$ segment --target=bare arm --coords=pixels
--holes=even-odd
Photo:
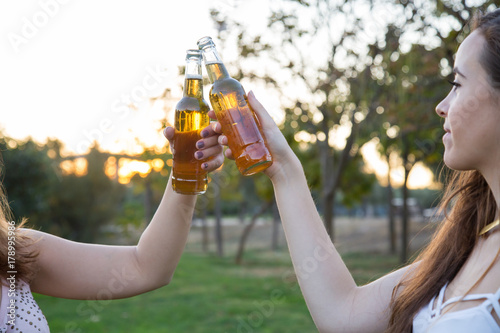
[[[295,169],[287,170],[287,174],[280,174],[273,179],[276,197],[297,278],[308,307],[314,321],[320,332],[383,332],[387,326],[390,312],[389,305],[393,289],[399,281],[407,268],[403,268],[365,286],[358,287],[331,241],[325,229],[311,196],[303,173],[296,164]]]
[[[39,253],[37,260],[38,272],[30,285],[34,292],[57,297],[76,299],[112,299],[129,297],[161,287],[169,283],[179,261],[186,242],[192,219],[196,196],[182,195],[174,192],[169,180],[161,202],[152,220],[141,236],[137,246],[113,246],[89,244],[74,242],[37,231],[27,230],[36,241],[33,245]],[[222,164],[222,147],[217,145],[217,137],[212,130],[205,142],[204,158],[216,156],[207,163],[209,172]],[[172,139],[173,129],[166,132],[167,138]]]
[[[272,181],[286,237],[297,278],[309,310],[316,325],[320,332],[383,332],[388,323],[390,301],[393,289],[408,268],[403,268],[365,286],[358,287],[328,236],[310,193],[301,164],[289,146],[276,125],[265,109],[250,92],[248,98],[251,105],[256,112],[263,128],[273,156],[273,165],[264,171]],[[220,143],[227,144],[227,139],[222,134],[219,138]],[[226,156],[231,157],[231,152],[226,149]]]

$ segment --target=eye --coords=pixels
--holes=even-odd
[[[455,81],[448,80],[449,83],[453,86],[452,90],[456,90],[457,88],[461,87],[461,84]]]

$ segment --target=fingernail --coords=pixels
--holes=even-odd
[[[203,169],[208,169],[208,163],[204,163],[203,165]]]
[[[196,146],[198,149],[202,149],[205,145],[203,141],[198,141],[196,145]]]
[[[201,159],[203,157],[203,153],[201,152],[197,152],[196,151],[195,156],[197,159]]]
[[[206,137],[210,134],[209,133],[207,130],[202,130],[201,133],[201,137],[205,138]]]

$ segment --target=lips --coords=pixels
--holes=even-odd
[[[445,133],[442,139],[443,141],[444,142],[450,138],[451,134],[451,130],[446,126],[444,126]]]
[[[444,143],[451,138],[451,133],[448,129],[445,134],[444,133],[442,140],[443,140],[443,144]]]

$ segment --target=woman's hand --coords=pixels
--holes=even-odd
[[[273,163],[270,167],[263,171],[273,182],[280,179],[282,176],[286,177],[291,175],[291,172],[302,169],[302,168],[298,159],[288,144],[286,140],[274,121],[266,110],[256,98],[251,90],[247,95],[249,104],[256,114],[262,127],[265,138],[273,159]],[[220,133],[218,140],[221,145],[227,146],[228,142],[227,137],[222,133],[221,124],[217,122],[213,124],[213,131],[216,133]],[[225,152],[225,156],[231,159],[234,159],[231,151],[228,147]],[[210,111],[209,115],[212,119],[216,119],[214,111]]]
[[[197,151],[195,153],[195,158],[199,160],[205,160],[201,167],[208,172],[214,171],[224,163],[223,148],[218,142],[219,134],[213,130],[213,126],[209,125],[201,131],[201,139],[196,142]],[[168,126],[164,130],[163,134],[168,139],[173,154],[175,150],[174,141],[175,131],[173,127]]]

